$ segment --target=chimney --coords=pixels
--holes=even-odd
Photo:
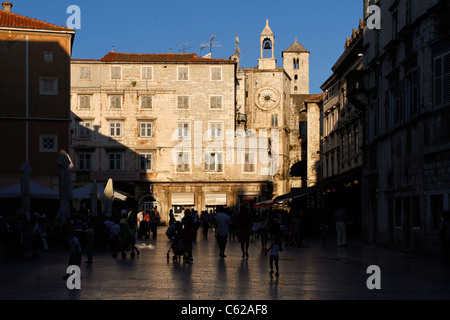
[[[13,5],[11,2],[6,1],[2,3],[3,9],[3,10],[7,12],[11,12],[11,9]]]

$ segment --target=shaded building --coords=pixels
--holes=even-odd
[[[18,183],[21,179],[19,170],[24,162],[28,162],[32,168],[31,177],[32,181],[48,188],[56,189],[58,182],[58,171],[56,163],[61,149],[69,150],[70,94],[70,60],[75,33],[74,30],[17,14],[12,12],[12,2],[2,2],[3,9],[0,13],[0,134],[2,138],[0,144],[3,154],[0,169],[0,189]]]
[[[448,142],[450,117],[450,55],[449,22],[450,6],[448,1],[397,1],[391,0],[374,2],[365,0],[364,5],[366,22],[374,18],[366,11],[370,4],[377,4],[381,11],[381,29],[364,27],[364,48],[363,71],[359,77],[361,88],[354,87],[355,97],[362,102],[364,115],[363,205],[363,234],[366,241],[436,257],[441,255],[440,243],[435,239],[443,210],[449,209],[450,185],[450,151]]]

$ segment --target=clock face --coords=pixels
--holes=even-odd
[[[260,90],[259,90],[256,95],[256,102],[259,107],[266,110],[269,110],[277,106],[279,102],[278,94],[277,93],[274,89],[269,88],[265,88]]]

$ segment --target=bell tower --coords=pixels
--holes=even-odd
[[[268,19],[266,19],[266,25],[260,36],[260,48],[261,52],[259,62],[259,69],[276,69],[276,60],[274,54],[274,47],[275,37],[269,25]]]

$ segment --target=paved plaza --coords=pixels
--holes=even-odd
[[[137,246],[141,252],[138,257],[113,258],[110,251],[95,252],[93,265],[87,265],[84,252],[81,270],[81,289],[69,290],[63,278],[67,267],[69,251],[52,249],[41,253],[39,260],[26,259],[13,263],[0,258],[0,300],[195,300],[350,300],[435,300],[450,299],[450,269],[446,269],[441,261],[421,257],[405,252],[364,244],[356,238],[351,238],[347,247],[338,248],[332,236],[324,248],[319,237],[305,237],[303,248],[284,248],[280,256],[280,273],[279,277],[269,274],[269,257],[263,254],[259,240],[253,240],[250,245],[249,258],[243,260],[238,239],[228,241],[225,258],[219,257],[219,251],[213,233],[205,240],[200,232],[193,248],[193,264],[176,263],[166,258],[170,243],[164,233],[165,228],[161,227],[157,239],[137,240]],[[371,264],[380,267],[380,289],[368,289],[367,281],[371,274],[366,271]]]

